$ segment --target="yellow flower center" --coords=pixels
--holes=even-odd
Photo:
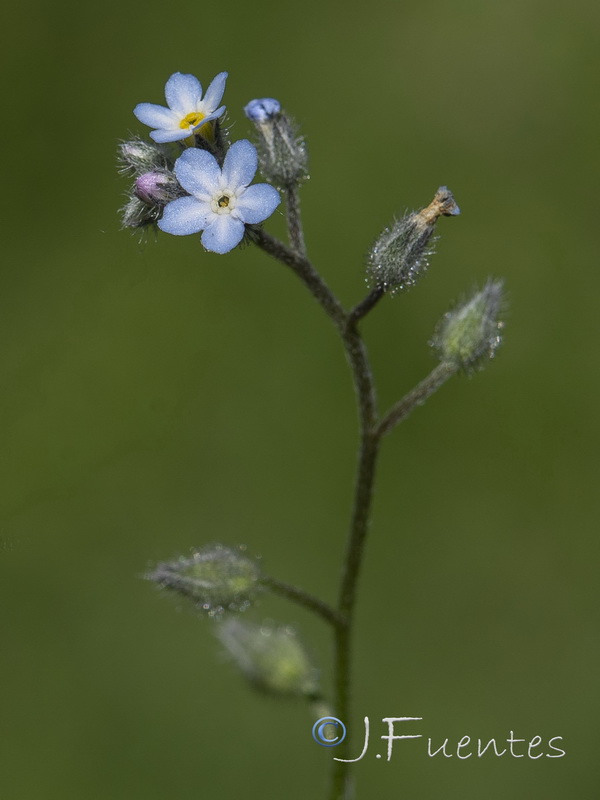
[[[183,129],[190,128],[194,128],[199,125],[206,115],[205,115],[200,112],[191,112],[184,117],[180,122],[180,128]]]
[[[225,208],[229,206],[229,202],[230,200],[229,196],[223,195],[217,200],[217,205],[221,208]]]

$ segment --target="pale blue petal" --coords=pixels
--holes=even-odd
[[[244,234],[244,223],[240,220],[235,218],[229,214],[214,216],[202,235],[202,243],[207,250],[220,254],[228,252],[241,242]]]
[[[164,209],[162,218],[158,221],[158,227],[163,231],[175,235],[188,235],[198,233],[205,228],[212,213],[208,205],[192,197],[182,197],[167,204]]]
[[[205,113],[212,113],[220,103],[224,93],[226,80],[228,76],[228,72],[220,72],[213,80],[207,88],[203,103]]]
[[[140,103],[135,107],[133,112],[139,121],[150,127],[158,129],[163,129],[172,128],[177,122],[177,118],[170,109],[164,107],[159,105],[148,103]]]
[[[188,148],[175,163],[174,170],[177,179],[183,188],[192,195],[199,196],[211,195],[219,189],[219,183],[221,175],[221,171],[214,156],[206,151],[194,148]]]
[[[263,221],[272,214],[279,204],[281,200],[280,196],[277,190],[268,184],[264,183],[250,186],[236,199],[236,209],[245,223],[258,223]]]
[[[161,129],[150,132],[150,136],[156,143],[162,143],[178,141],[189,137],[190,133],[189,130],[183,130],[178,127],[177,128]]]
[[[202,88],[200,83],[196,77],[190,74],[175,73],[169,78],[165,87],[165,96],[169,107],[182,116],[197,110],[202,98]]]
[[[224,186],[228,188],[235,188],[248,185],[252,180],[256,172],[257,166],[257,152],[254,146],[247,140],[239,140],[230,147],[225,157],[223,168],[223,172]]]
[[[208,122],[215,120],[222,116],[226,109],[226,106],[222,106],[214,112],[208,115],[200,122],[198,126],[196,126],[194,130],[196,130],[204,125]]]
[[[193,128],[192,133],[200,133],[200,129],[206,124],[219,118],[224,112],[226,108],[225,106],[221,106],[217,111],[203,118],[201,122]],[[190,135],[189,133],[186,135]]]

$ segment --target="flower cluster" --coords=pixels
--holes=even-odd
[[[201,241],[206,250],[220,254],[228,253],[243,240],[247,226],[263,222],[274,212],[280,202],[279,192],[267,183],[251,185],[258,166],[258,156],[255,147],[247,140],[240,140],[230,146],[221,124],[226,108],[221,102],[228,73],[222,71],[213,80],[204,94],[199,80],[194,75],[175,73],[169,78],[165,87],[166,107],[150,103],[139,103],[134,110],[135,117],[151,129],[152,144],[136,139],[121,143],[120,158],[123,170],[135,176],[128,201],[121,213],[124,227],[139,228],[152,223],[164,232],[176,235],[202,234]],[[179,158],[168,148],[175,143],[179,148]]]

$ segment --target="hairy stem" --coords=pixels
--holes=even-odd
[[[359,454],[353,511],[342,572],[338,609],[345,622],[344,626],[337,628],[335,632],[335,698],[334,707],[342,721],[350,721],[351,679],[351,654],[353,625],[359,575],[363,559],[365,539],[367,535],[371,510],[376,464],[379,447],[379,437],[370,429],[363,429]],[[339,761],[334,762],[331,800],[347,800],[351,795],[350,777],[347,764]],[[348,736],[336,750],[336,757],[347,759],[350,746],[350,737]]]
[[[374,427],[377,418],[376,397],[374,382],[368,358],[366,347],[357,328],[352,322],[348,322],[341,332],[342,337],[353,378],[359,411],[360,431],[361,439]]]
[[[318,301],[339,330],[353,377],[359,413],[360,433],[360,446],[353,509],[343,566],[338,606],[335,612],[334,633],[335,638],[334,709],[342,720],[350,720],[351,636],[357,584],[369,522],[376,460],[378,452],[379,438],[376,432],[377,416],[375,387],[366,348],[357,326],[358,321],[380,299],[379,292],[373,293],[352,312],[347,313],[306,257],[285,245],[259,228],[251,228],[249,232],[254,242],[266,252],[292,269]],[[331,791],[331,800],[348,800],[352,788],[347,764],[335,760]],[[332,621],[332,615],[303,597],[303,604]],[[336,750],[341,758],[347,758],[351,739],[347,737]],[[280,591],[291,599],[300,600],[300,590]],[[293,243],[295,234],[290,230],[290,238]]]
[[[247,226],[247,230],[254,243],[270,255],[291,268],[302,281],[324,309],[327,314],[339,328],[345,326],[346,320],[346,313],[333,293],[306,257],[293,251],[283,243],[260,228]]]
[[[323,618],[327,622],[335,627],[340,627],[344,624],[344,620],[337,610],[333,608],[323,601],[300,588],[285,583],[269,576],[262,576],[261,580],[261,584],[273,592],[306,608],[314,612]]]
[[[306,256],[306,248],[304,238],[303,229],[300,211],[300,202],[298,188],[297,184],[291,184],[285,189],[286,197],[286,207],[287,212],[286,216],[287,220],[289,240],[293,250],[301,256]]]
[[[259,228],[248,226],[248,232],[253,241],[267,253],[291,268],[307,287],[337,327],[343,342],[353,378],[359,414],[360,442],[353,506],[342,570],[337,608],[332,608],[299,589],[269,578],[263,580],[266,586],[314,611],[333,625],[335,642],[334,691],[333,712],[343,721],[351,722],[351,651],[353,626],[358,584],[371,513],[376,466],[382,437],[407,416],[417,405],[421,404],[456,371],[456,367],[442,363],[423,381],[394,406],[382,419],[378,419],[375,386],[366,348],[357,326],[358,322],[378,303],[385,292],[380,288],[374,289],[364,300],[347,313],[305,255],[297,195],[288,195],[288,225],[292,249]],[[334,760],[330,800],[349,800],[353,793],[348,762]],[[350,739],[348,735],[336,749],[336,758],[349,759]]]
[[[377,428],[377,435],[382,436],[390,432],[396,425],[402,421],[418,406],[422,404],[453,375],[457,372],[457,366],[442,361],[428,376],[398,402],[383,418]]]
[[[342,335],[353,376],[359,412],[360,432],[360,444],[352,514],[343,564],[338,602],[338,610],[345,624],[335,629],[334,709],[342,721],[350,721],[351,682],[351,654],[353,618],[358,580],[369,523],[379,439],[375,431],[377,416],[375,387],[366,348],[354,321],[350,318]],[[330,800],[347,800],[352,794],[351,779],[347,763],[334,760]],[[350,739],[348,735],[336,750],[336,757],[347,760],[350,747]]]
[[[349,312],[349,322],[356,323],[361,319],[375,307],[379,301],[385,294],[385,290],[382,286],[378,286],[371,291],[368,295]]]

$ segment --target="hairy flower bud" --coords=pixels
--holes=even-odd
[[[137,177],[134,186],[134,194],[143,202],[150,206],[157,205],[163,205],[180,195],[182,192],[173,174],[166,172],[148,172]]]
[[[295,124],[282,109],[278,101],[272,98],[251,100],[244,108],[246,115],[255,125],[258,136],[257,146],[261,170],[264,176],[272,183],[282,189],[294,186],[307,175],[307,151],[303,138],[298,136]]]
[[[154,143],[150,143],[138,138],[121,142],[118,148],[118,156],[121,169],[121,172],[138,175],[148,172],[161,171],[170,168],[169,160],[163,151],[160,145]]]
[[[304,648],[298,639],[294,630],[287,626],[258,625],[232,617],[220,624],[217,631],[217,636],[241,671],[254,687],[279,696],[298,696],[314,699],[319,696],[317,670],[312,664]]]
[[[137,176],[130,190],[128,201],[121,210],[122,226],[137,229],[157,224],[162,216],[165,205],[174,200],[186,194],[171,171],[164,169],[145,172]]]
[[[447,187],[440,187],[431,203],[420,211],[407,214],[390,227],[385,229],[372,246],[367,258],[367,278],[373,288],[379,287],[392,294],[411,287],[428,266],[428,259],[432,252],[431,245],[435,224],[440,216],[457,216],[461,211]]]
[[[141,200],[133,193],[120,211],[122,228],[143,229],[150,225],[155,225],[160,218],[162,211],[162,206],[154,205],[149,205]]]
[[[254,595],[259,588],[260,572],[257,562],[238,550],[219,545],[212,545],[193,552],[191,557],[187,558],[182,557],[175,561],[160,564],[145,577],[165,588],[191,599],[197,607],[213,618],[227,610],[237,611],[244,610],[249,606]]]
[[[504,324],[497,318],[504,305],[503,282],[488,280],[483,289],[477,292],[468,300],[447,313],[438,325],[432,344],[439,354],[441,361],[467,371],[472,371],[482,366],[484,361],[493,357],[497,348],[501,342],[501,331]]]

